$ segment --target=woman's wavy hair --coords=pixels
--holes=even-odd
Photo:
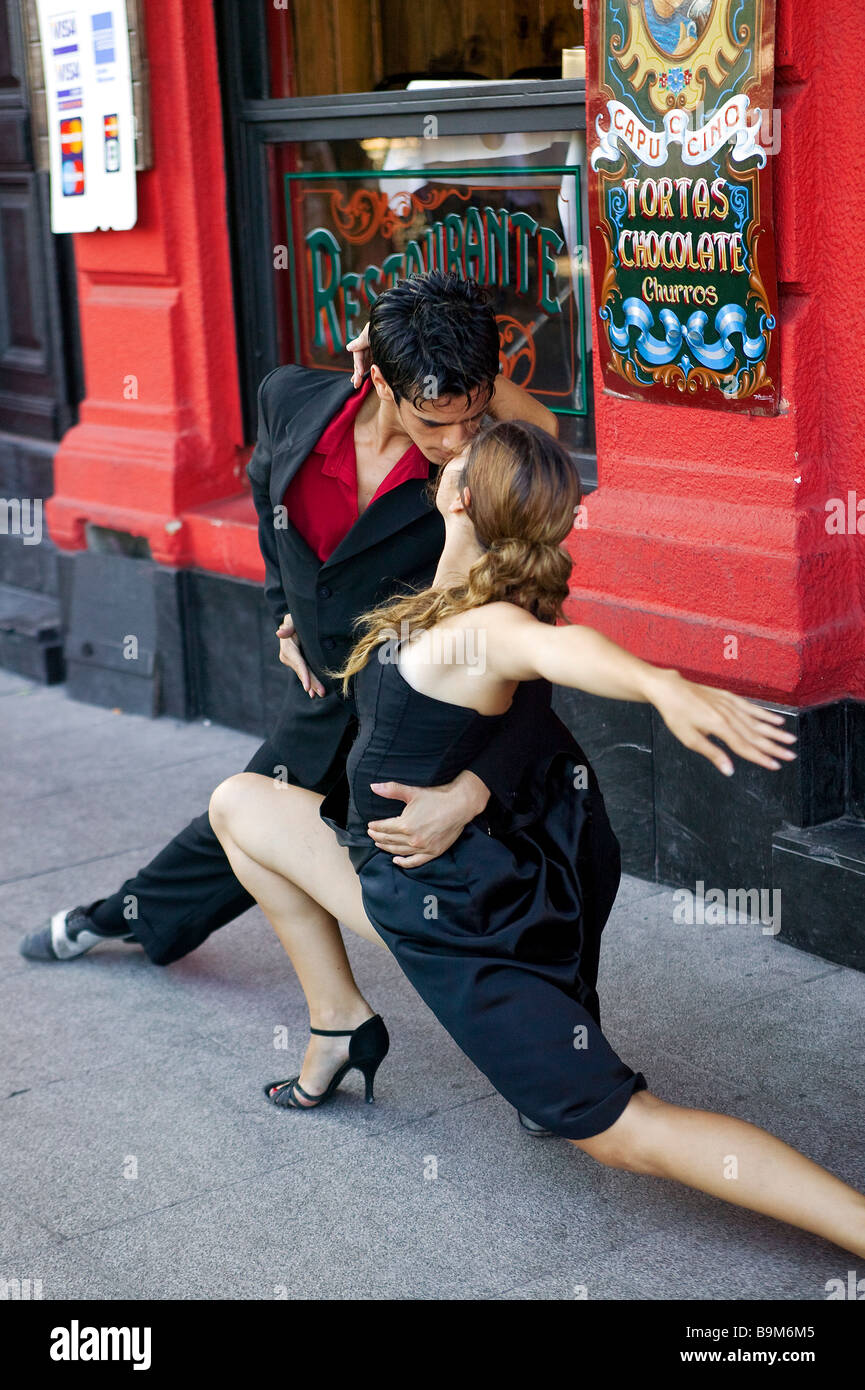
[[[577,465],[563,446],[543,429],[522,421],[501,421],[481,432],[470,445],[459,481],[459,491],[469,488],[470,502],[466,509],[483,550],[463,582],[442,588],[431,587],[391,600],[358,618],[356,625],[361,633],[343,669],[338,674],[346,690],[351,677],[365,666],[376,647],[397,633],[426,630],[446,618],[495,601],[506,600],[522,606],[543,622],[555,623],[562,615],[572,563],[562,546],[573,525],[582,494]]]

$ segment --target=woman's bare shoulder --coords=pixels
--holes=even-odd
[[[473,609],[461,616],[468,618],[477,626],[492,625],[506,627],[525,627],[538,624],[538,620],[524,608],[517,604],[507,600],[497,600]]]

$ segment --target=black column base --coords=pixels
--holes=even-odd
[[[787,715],[786,728],[797,735],[796,760],[773,772],[733,756],[735,774],[727,779],[705,759],[689,751],[675,739],[651,707],[601,699],[577,691],[558,689],[555,695],[556,710],[584,748],[597,772],[613,827],[621,843],[624,871],[650,881],[698,892],[719,889],[727,900],[729,893],[781,890],[781,939],[833,961],[865,970],[865,703],[848,700],[802,709],[769,705]]]
[[[295,678],[279,662],[273,621],[266,609],[260,584],[192,570],[174,570],[131,555],[87,551],[61,557],[60,586],[65,621],[68,694],[74,699],[153,717],[208,718],[229,727],[265,736],[281,704],[286,681]]]
[[[804,829],[787,828],[776,833],[772,843],[773,884],[780,890],[781,928],[778,939],[834,962],[865,971],[865,822],[852,817],[844,817],[820,826]]]
[[[61,587],[66,629],[65,644],[68,694],[76,700],[153,717],[164,713],[188,719],[196,712],[188,678],[187,644],[188,622],[184,607],[186,572],[158,566],[152,560],[86,551],[62,557]]]
[[[62,681],[64,677],[64,664],[59,601],[51,596],[0,584],[0,667],[39,683],[50,684]]]

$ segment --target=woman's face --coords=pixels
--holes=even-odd
[[[464,469],[469,446],[467,444],[464,449],[444,466],[439,474],[436,495],[436,505],[437,509],[443,517],[447,517],[452,503],[460,497],[459,482]]]

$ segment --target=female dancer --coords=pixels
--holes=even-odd
[[[644,663],[587,627],[554,625],[567,596],[570,559],[561,547],[580,499],[579,480],[567,452],[540,429],[513,422],[492,426],[441,472],[436,503],[445,520],[445,544],[432,586],[369,614],[343,676],[353,683],[360,728],[348,760],[345,784],[326,797],[245,772],[218,786],[210,805],[211,821],[236,874],[269,917],[296,969],[309,1005],[312,1037],[299,1077],[264,1088],[281,1108],[311,1108],[329,1097],[352,1066],[363,1072],[370,1101],[375,1072],[388,1048],[387,1030],[354,983],[337,922],[386,947],[459,1046],[517,1110],[610,1166],[669,1178],[813,1232],[865,1256],[865,1197],[777,1138],[748,1122],[664,1102],[618,1057],[602,1033],[595,987],[600,937],[619,883],[619,854],[595,777],[584,755],[562,724],[559,743],[539,745],[533,728],[524,730],[531,763],[527,794],[518,809],[476,817],[448,852],[424,864],[400,866],[367,836],[368,823],[391,808],[375,791],[384,780],[439,786],[458,774],[505,713],[519,682],[541,678],[608,697],[652,703],[675,736],[729,775],[733,764],[712,736],[749,761],[773,769],[792,756],[782,717],[744,699]],[[724,1176],[731,1153],[739,1160],[735,1182]]]

